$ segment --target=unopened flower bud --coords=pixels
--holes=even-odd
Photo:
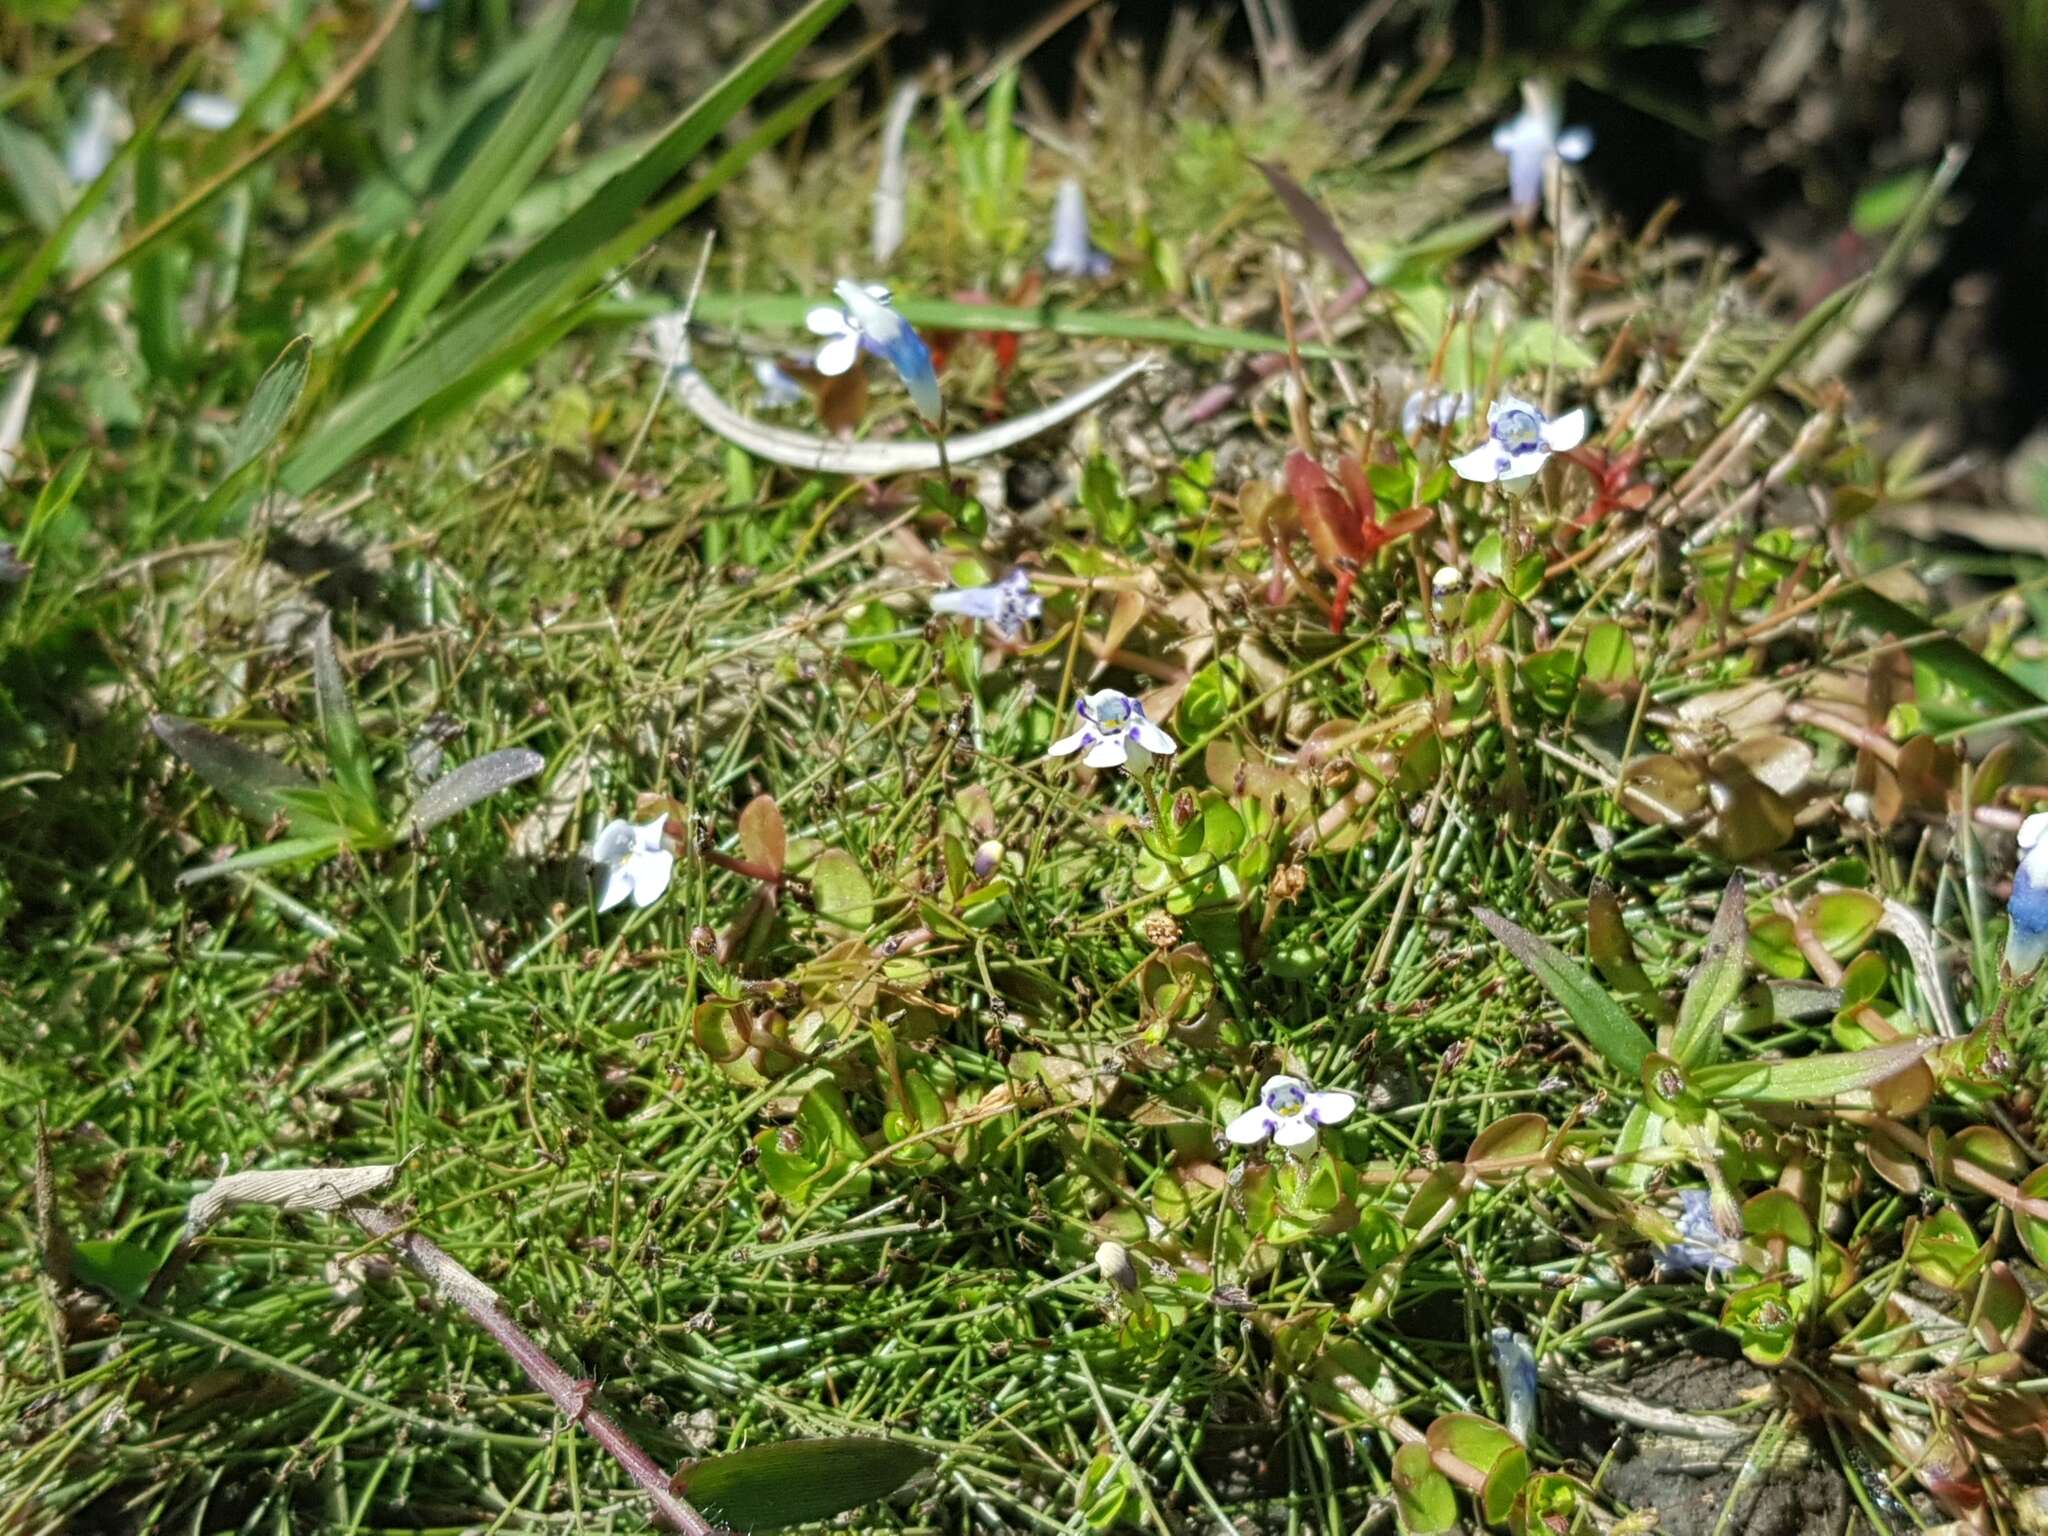
[[[1129,1252],[1125,1246],[1115,1241],[1105,1241],[1098,1246],[1095,1253],[1096,1267],[1103,1280],[1128,1294],[1137,1291],[1138,1277]]]

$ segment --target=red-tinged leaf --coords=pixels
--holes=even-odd
[[[1355,283],[1367,284],[1366,275],[1332,218],[1308,191],[1283,170],[1271,163],[1253,160],[1252,164],[1260,171],[1277,197],[1301,230],[1310,247],[1329,260],[1344,275]]]
[[[1347,456],[1339,461],[1339,477],[1352,508],[1362,524],[1370,525],[1376,511],[1376,498],[1362,464],[1357,460]]]

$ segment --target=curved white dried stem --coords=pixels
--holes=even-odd
[[[946,461],[954,466],[1009,449],[1078,416],[1111,397],[1156,365],[1151,357],[1141,359],[1041,409],[971,434],[946,438],[943,459],[938,441],[880,442],[845,442],[768,425],[747,417],[724,400],[692,363],[686,326],[678,325],[662,342],[672,347],[662,359],[670,365],[670,386],[679,401],[715,433],[760,458],[802,470],[869,477],[935,471]]]

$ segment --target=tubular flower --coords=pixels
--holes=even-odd
[[[2019,831],[2018,844],[2022,856],[2014,876],[2008,906],[2010,924],[2006,948],[2006,964],[2017,977],[2028,977],[2038,968],[2048,948],[2048,813],[2037,813],[2026,817]]]
[[[930,422],[941,419],[942,404],[930,352],[915,330],[894,310],[889,289],[879,284],[863,285],[842,278],[833,289],[842,307],[818,306],[807,312],[805,326],[824,339],[815,357],[818,372],[835,377],[848,372],[863,349],[887,362],[906,386],[918,411]]]
[[[1492,146],[1508,160],[1511,202],[1519,218],[1532,216],[1542,204],[1544,176],[1553,160],[1579,162],[1593,149],[1593,132],[1583,126],[1563,127],[1561,97],[1549,81],[1527,80],[1523,82],[1523,112],[1494,130]]]
[[[998,582],[974,587],[950,590],[933,594],[929,601],[934,611],[988,622],[1006,639],[1015,640],[1025,625],[1038,619],[1043,612],[1043,600],[1031,590],[1028,573],[1021,569],[1014,569]]]

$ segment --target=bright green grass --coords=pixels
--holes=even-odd
[[[253,202],[252,297],[191,382],[57,377],[4,515],[10,541],[69,452],[88,467],[41,537],[34,581],[0,617],[0,1041],[5,1157],[26,1174],[45,1124],[60,1229],[162,1249],[189,1198],[223,1170],[403,1161],[394,1195],[663,1461],[807,1435],[895,1436],[937,1456],[930,1480],[855,1519],[881,1529],[1361,1530],[1387,1513],[1388,1418],[1505,1412],[1485,1337],[1503,1325],[1581,1370],[1613,1353],[1727,1349],[1720,1294],[1650,1274],[1645,1235],[1538,1179],[1478,1188],[1404,1263],[1384,1311],[1354,1308],[1386,1275],[1375,1241],[1421,1175],[1508,1115],[1535,1112],[1608,1154],[1643,1089],[1605,1065],[1470,915],[1484,904],[1581,955],[1595,882],[1614,887],[1652,982],[1676,996],[1733,868],[1705,844],[1638,821],[1615,795],[1612,761],[1669,743],[1671,708],[1706,689],[1862,657],[1873,637],[1834,614],[1771,649],[1714,644],[1768,615],[1781,568],[1754,561],[1732,589],[1725,543],[1651,576],[1555,574],[1499,632],[1501,651],[1413,675],[1439,634],[1405,552],[1365,574],[1341,639],[1306,600],[1268,609],[1230,505],[1160,487],[1124,508],[1109,476],[1027,541],[1055,576],[1039,646],[1000,660],[928,616],[898,534],[1003,568],[950,498],[873,507],[841,486],[738,463],[676,412],[611,339],[571,340],[323,494],[333,540],[296,554],[306,521],[202,515],[231,418],[296,325],[294,295],[339,303],[348,269],[292,248]],[[155,1306],[37,1288],[44,1243],[29,1188],[4,1198],[0,1529],[643,1530],[634,1492],[479,1333],[324,1218],[229,1217]],[[1158,915],[1187,904],[1138,841],[1139,785],[1042,760],[1079,690],[1101,684],[1075,626],[1100,635],[1121,586],[1153,602],[1124,645],[1171,667],[1191,612],[1217,634],[1171,728],[1183,741],[1283,759],[1317,722],[1363,721],[1389,788],[1342,826],[1351,846],[1293,854],[1274,832],[1243,881],[1174,914],[1214,981],[1204,1028],[1157,1016]],[[430,832],[420,847],[180,891],[181,871],[260,838],[142,731],[152,709],[218,719],[317,771],[315,709],[298,614],[331,607],[382,787],[409,795],[408,748],[437,716],[456,723],[449,763],[520,745],[547,757],[545,776]],[[1099,307],[1138,322],[1221,323],[1223,303],[1272,289],[1271,245],[1293,237],[1237,150],[1301,142],[1301,107],[1242,98],[1178,125],[1112,78],[1104,133],[1129,151],[1092,184],[1106,240],[1138,258]],[[1416,329],[1482,270],[1516,296],[1523,330],[1455,339],[1452,366],[1485,378],[1492,346],[1538,391],[1554,343],[1547,245],[1519,235],[1452,266],[1484,230],[1429,248],[1495,168],[1467,151],[1330,195],[1364,252],[1416,246],[1401,299],[1352,342],[1354,369],[1428,366]],[[1817,817],[1746,862],[1757,921],[1830,880],[1898,897],[1935,915],[1966,1024],[1994,1007],[1998,927],[1982,860]],[[668,898],[644,915],[593,915],[576,853],[596,823],[663,794],[712,849],[738,855],[740,807],[772,794],[802,877],[728,964],[704,941],[752,907],[753,884],[685,852]],[[1370,1179],[1324,1234],[1253,1244],[1271,1188],[1211,1132],[1280,1063],[1371,1100],[1328,1146]],[[739,184],[723,204],[722,291],[801,291],[858,254],[860,231],[814,216],[855,155],[830,152]],[[1007,230],[955,230],[944,212],[950,149],[918,145],[933,205],[902,266],[932,296],[989,278]],[[718,1068],[700,1005],[718,997],[784,1017],[815,1063],[773,1082]],[[1620,624],[1648,693],[1637,717],[1545,671],[1561,630]],[[1714,296],[1610,248],[1608,272],[1681,359],[1708,324]],[[830,1071],[862,1142],[795,1195],[767,1175],[823,1148],[795,1096]],[[1846,1208],[1870,1276],[1896,1278],[1913,1203],[1867,1172]],[[1698,374],[1707,415],[1744,391],[1777,331],[1744,314]],[[1001,842],[1009,893],[986,925],[954,909],[947,856]],[[1916,696],[1930,727],[1969,718],[1971,678],[1932,648]],[[1825,1018],[1750,1025],[1731,1055],[1843,1049]],[[1886,1010],[1927,1027],[1906,956],[1866,933]],[[1069,338],[1027,338],[1020,378],[1035,392],[1079,371]],[[1234,804],[1261,842],[1258,814],[1191,749],[1169,788]],[[1453,493],[1463,553],[1500,530],[1499,503]],[[1097,1272],[1097,1244],[1114,1236],[1136,1254],[1139,1301]],[[1999,1205],[1963,1191],[1969,1228],[2021,1258]],[[1815,478],[1864,484],[1877,469],[1850,433]],[[1806,406],[1778,397],[1754,473],[1789,446]],[[939,1117],[906,1135],[899,1075],[928,1083]],[[1848,749],[1812,731],[1815,781],[1848,782]],[[1705,439],[1697,421],[1658,440],[1675,476]],[[1983,1116],[1953,1095],[1914,1121],[1954,1130]],[[1558,381],[1580,398],[1611,326]],[[113,402],[136,412],[103,444],[83,430]],[[1845,1127],[1821,1116],[1812,1146],[1855,1155]],[[1484,109],[1448,96],[1422,110],[1434,126]],[[1300,892],[1269,902],[1272,868],[1294,861]],[[1352,414],[1319,369],[1323,427]],[[1306,118],[1377,142],[1392,123]],[[1287,435],[1279,412],[1256,427],[1275,466]],[[1733,610],[1701,622],[1700,593],[1735,591]],[[1875,569],[1880,548],[1856,529],[1839,545]],[[1349,781],[1300,786],[1320,812]],[[1191,351],[1203,383],[1234,361]]]

